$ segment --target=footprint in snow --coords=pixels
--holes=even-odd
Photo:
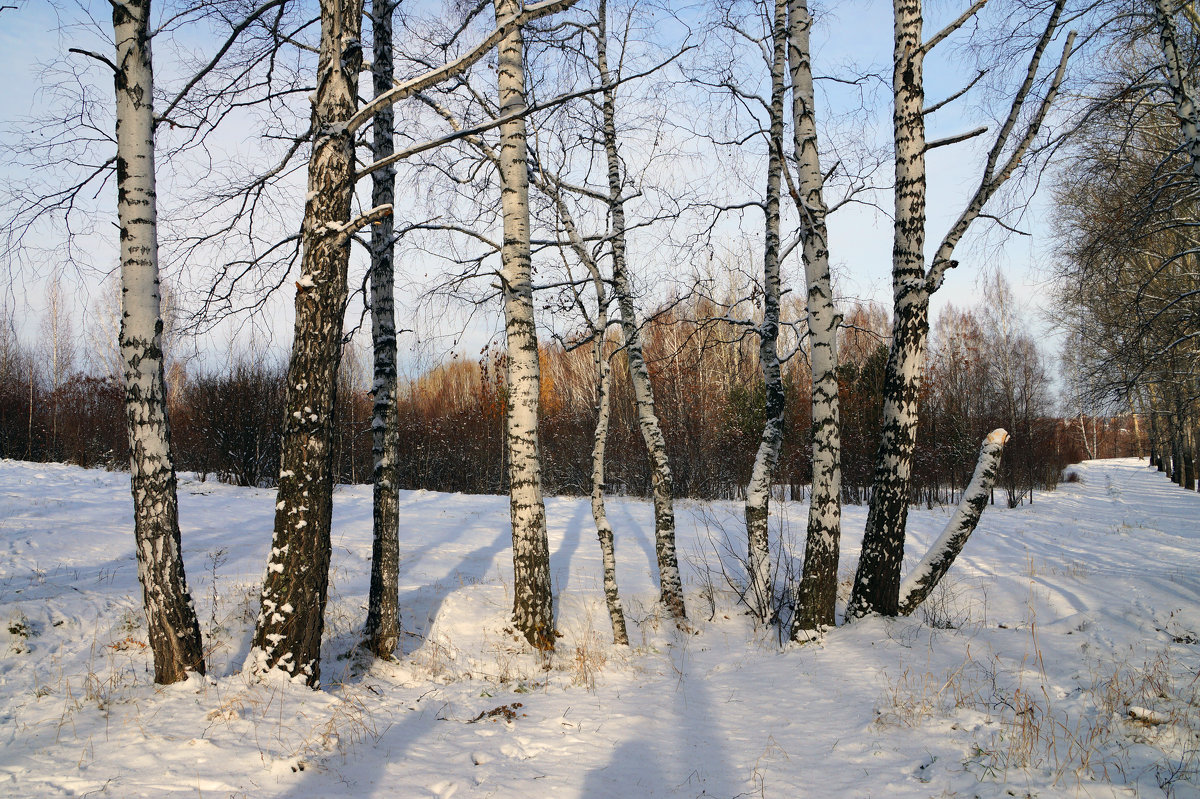
[[[437,782],[428,787],[432,794],[439,799],[450,799],[458,790],[458,783],[451,780]]]

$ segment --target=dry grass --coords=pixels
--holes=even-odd
[[[1063,690],[1047,675],[1037,627],[1031,624],[1028,654],[1016,663],[994,654],[978,660],[969,647],[960,665],[938,673],[907,667],[886,680],[875,724],[916,727],[938,719],[972,719],[957,730],[972,730],[971,752],[963,765],[983,778],[1006,782],[1018,774],[1047,774],[1055,785],[1101,780],[1118,784],[1136,782],[1149,776],[1168,795],[1196,795],[1200,788],[1200,697],[1194,668],[1178,662],[1178,648],[1167,648],[1138,660],[1116,660],[1094,666],[1091,681]]]

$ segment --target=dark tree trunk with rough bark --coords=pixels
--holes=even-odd
[[[357,107],[357,80],[361,65],[361,0],[323,0],[321,4],[321,35],[316,90],[312,98],[313,148],[308,170],[308,190],[302,232],[303,259],[295,298],[295,329],[289,369],[274,533],[261,596],[261,607],[246,667],[253,674],[276,672],[314,687],[320,682],[320,650],[328,585],[333,480],[332,469],[332,428],[346,298],[354,169],[354,141],[346,125]]]
[[[135,542],[139,576],[143,589],[149,643],[154,659],[156,683],[183,681],[189,672],[205,673],[201,633],[187,585],[181,552],[175,472],[172,457],[164,375],[155,182],[153,80],[149,25],[150,0],[114,0],[112,14],[116,52],[115,68],[118,212],[120,230],[122,311],[120,346],[124,365],[125,401],[131,456],[131,485],[135,518]]]
[[[370,281],[374,365],[372,439],[373,473],[373,533],[372,567],[365,635],[367,648],[377,657],[390,658],[400,641],[400,619],[398,600],[399,543],[398,538],[399,442],[397,394],[397,339],[394,310],[394,218],[388,215],[372,227],[370,244],[371,252]],[[378,96],[392,88],[394,77],[392,41],[394,12],[398,4],[395,0],[372,0],[371,14],[373,31],[372,70],[374,93]],[[373,119],[373,160],[380,161],[394,152],[394,111],[390,104],[377,111]],[[389,166],[373,172],[372,207],[394,204],[396,170]]]
[[[500,277],[503,293],[507,350],[507,390],[506,445],[508,453],[514,572],[514,625],[531,645],[541,649],[553,649],[557,635],[553,625],[553,604],[546,520],[541,481],[541,463],[538,433],[540,366],[532,294],[529,193],[526,123],[523,117],[501,123],[499,152],[503,221],[502,267]],[[498,58],[499,109],[501,116],[519,112],[527,106],[526,96],[523,34],[519,26],[500,40]],[[495,13],[498,21],[521,10],[517,0],[495,0]]]
[[[953,251],[994,193],[1010,178],[1034,141],[1061,85],[1076,34],[1068,34],[1057,69],[1033,115],[1022,114],[1022,107],[1037,83],[1040,61],[1059,27],[1066,0],[1055,0],[1042,33],[1031,52],[1023,82],[1012,97],[1008,114],[992,142],[977,189],[938,246],[929,269],[925,270],[926,185],[925,152],[958,139],[926,143],[922,67],[925,53],[973,17],[985,0],[978,0],[957,19],[928,41],[922,39],[921,0],[894,0],[894,92],[895,201],[893,255],[893,317],[892,340],[885,369],[883,421],[860,560],[847,612],[848,618],[874,613],[890,616],[897,614],[913,458],[918,421],[918,404],[929,330],[929,297],[939,289],[948,270],[954,268]],[[1022,131],[1017,132],[1018,124],[1029,118]]]

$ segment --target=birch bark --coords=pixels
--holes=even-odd
[[[784,109],[788,38],[788,0],[776,0],[772,22],[771,96],[769,106],[769,152],[764,209],[763,318],[759,329],[759,358],[765,393],[765,422],[746,492],[745,515],[747,530],[749,584],[747,590],[747,601],[759,624],[766,623],[773,613],[774,591],[770,571],[769,536],[769,506],[771,485],[783,442],[785,401],[780,362],[777,348],[780,312],[780,204],[783,165]]]
[[[557,634],[553,627],[553,604],[545,512],[541,482],[541,461],[538,434],[540,379],[539,355],[532,298],[529,192],[526,123],[522,116],[500,124],[500,169],[503,223],[502,267],[500,277],[503,292],[507,353],[507,376],[508,398],[506,424],[514,569],[514,597],[513,614],[515,626],[532,646],[552,650]],[[526,106],[524,42],[520,26],[503,36],[498,46],[499,109],[501,116],[522,111]],[[493,0],[497,21],[521,11],[518,0]]]
[[[841,430],[837,375],[837,336],[840,318],[835,305],[831,286],[823,174],[819,159],[810,42],[812,20],[806,0],[791,0],[789,7],[789,67],[791,76],[794,147],[797,175],[797,205],[801,218],[801,230],[807,292],[807,305],[812,374],[812,408],[813,474],[804,563],[792,633],[794,641],[834,624],[840,542]]]
[[[168,684],[186,679],[189,670],[203,674],[205,667],[199,626],[186,581],[181,551],[175,471],[172,458],[163,365],[161,304],[158,254],[154,143],[153,78],[149,24],[150,0],[114,0],[112,10],[116,55],[115,71],[118,213],[120,231],[122,317],[119,337],[124,370],[126,411],[131,454],[131,488],[134,506],[136,554],[147,619],[148,637],[155,664],[155,682]]]
[[[390,658],[399,643],[400,625],[398,598],[399,545],[398,536],[399,446],[397,391],[397,340],[394,309],[394,216],[388,216],[372,227],[370,243],[371,260],[370,281],[374,369],[372,434],[373,476],[373,536],[372,567],[365,635],[367,648],[379,658]],[[377,97],[393,88],[394,77],[392,35],[397,0],[372,0],[371,10],[373,34],[372,61],[373,89]],[[373,161],[380,161],[394,152],[394,111],[392,105],[384,105],[373,116]],[[372,207],[394,204],[396,171],[391,165],[372,172]]]
[[[608,317],[607,302],[602,281],[596,279],[598,312],[593,343],[597,384],[596,423],[592,456],[592,479],[591,508],[602,552],[603,572],[603,586],[615,644],[628,645],[629,640],[616,577],[614,533],[607,517],[604,495],[606,441],[611,417],[611,370],[605,348]]]
[[[542,191],[554,201],[572,249],[589,272],[596,297],[597,309],[592,338],[596,385],[596,422],[593,441],[591,507],[602,555],[604,592],[615,644],[628,645],[628,634],[616,576],[614,532],[608,520],[604,495],[606,464],[606,445],[611,416],[611,366],[605,349],[611,302],[599,267],[585,243],[557,185],[546,179],[539,179],[538,184]],[[605,0],[600,0],[600,36],[606,36],[605,15]]]
[[[622,171],[618,149],[615,116],[615,88],[607,62],[606,24],[598,40],[598,64],[601,81],[605,88],[602,95],[603,135],[606,158],[609,198],[610,236],[613,261],[613,292],[621,314],[621,325],[639,425],[652,464],[652,495],[655,513],[656,558],[660,576],[660,601],[676,620],[686,619],[686,613],[677,553],[671,470],[665,440],[655,408],[654,394],[641,342],[641,333],[633,298],[626,258],[626,231]],[[601,19],[607,11],[602,8]]]
[[[962,550],[967,540],[974,530],[987,503],[999,469],[1003,448],[1009,437],[1004,429],[996,429],[988,435],[982,445],[974,473],[953,516],[927,554],[901,585],[898,607],[899,615],[910,615],[938,584]]]
[[[315,687],[320,683],[320,649],[327,595],[332,501],[332,427],[346,298],[354,169],[354,139],[347,125],[357,109],[357,81],[361,66],[361,0],[322,0],[317,88],[312,97],[313,148],[308,171],[308,190],[302,232],[303,257],[295,301],[295,323],[281,451],[281,465],[274,531],[261,597],[261,607],[245,669],[259,675],[275,672]]]
[[[921,0],[895,0],[893,89],[894,93],[893,131],[895,168],[893,262],[893,337],[885,372],[883,424],[878,450],[862,553],[854,582],[849,616],[875,612],[885,615],[896,615],[908,504],[909,480],[917,426],[917,403],[928,334],[928,299],[924,263],[925,221],[925,142]]]
[[[1040,104],[1020,136],[1012,135],[1022,117],[1022,108],[1036,82],[1040,61],[1058,28],[1066,0],[1057,0],[1029,59],[1024,80],[1011,101],[1009,111],[989,151],[977,189],[938,246],[927,272],[924,267],[926,174],[925,150],[948,141],[926,143],[922,66],[924,54],[970,18],[987,0],[977,0],[962,16],[927,42],[922,41],[921,0],[894,0],[894,98],[895,196],[893,261],[893,317],[892,340],[885,369],[883,422],[862,549],[846,616],[851,617],[875,613],[892,616],[897,614],[913,455],[918,421],[918,402],[929,331],[928,308],[930,296],[940,288],[947,271],[958,264],[951,258],[957,245],[999,187],[1011,177],[1037,135],[1062,82],[1076,34],[1068,34],[1058,67]]]
[[[1178,48],[1178,33],[1174,15],[1176,8],[1174,0],[1154,0],[1155,19],[1159,30],[1159,41],[1169,86],[1194,178],[1200,181],[1200,110],[1197,106],[1193,87],[1188,85],[1188,80]]]

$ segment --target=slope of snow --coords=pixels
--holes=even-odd
[[[271,533],[274,493],[183,478],[180,487],[185,562],[209,650],[209,677],[165,688],[152,685],[134,557],[128,475],[0,460],[0,796],[162,797],[505,797],[1200,796],[1200,500],[1134,460],[1073,466],[1081,478],[1018,509],[990,507],[943,588],[912,619],[863,621],[831,632],[820,643],[781,647],[771,634],[755,633],[722,572],[736,576],[741,508],[731,503],[679,503],[679,526],[692,629],[679,631],[656,613],[652,508],[645,502],[614,498],[609,506],[633,647],[612,647],[601,588],[600,554],[586,499],[550,499],[547,507],[561,640],[550,659],[528,653],[506,627],[511,574],[507,498],[409,492],[401,496],[402,653],[394,663],[371,663],[354,654],[369,585],[370,487],[342,487],[336,493],[331,599],[327,615],[322,691],[247,682],[241,675]],[[948,518],[948,509],[912,511],[908,566],[913,566]],[[795,542],[802,536],[806,507],[788,502],[773,520],[773,535]],[[843,572],[851,575],[866,510],[846,511]]]

